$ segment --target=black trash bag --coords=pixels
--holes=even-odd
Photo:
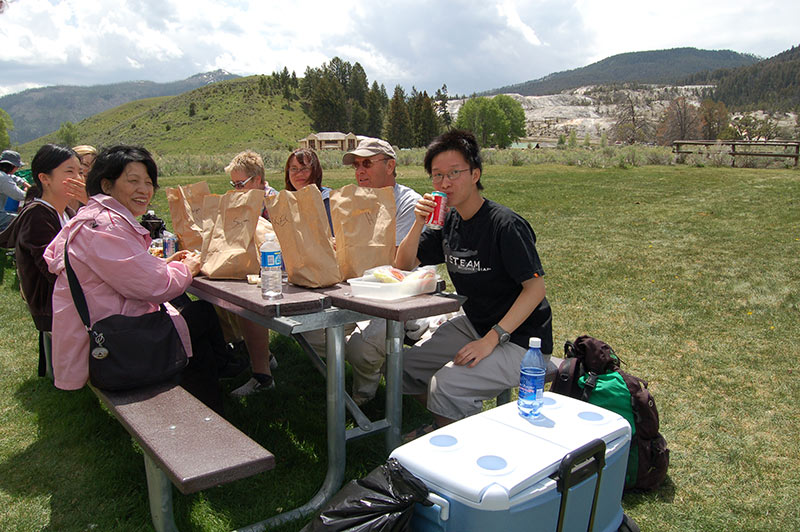
[[[386,463],[376,468],[362,479],[353,480],[340,490],[301,532],[399,532],[408,531],[415,503],[419,502],[427,506],[433,505],[427,500],[428,490],[424,483],[409,472],[396,459],[389,459]]]

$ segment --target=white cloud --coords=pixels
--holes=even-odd
[[[704,2],[692,0],[674,0],[668,3],[654,3],[631,0],[616,0],[601,2],[594,0],[577,0],[576,4],[585,24],[590,27],[593,41],[591,50],[587,50],[589,61],[593,62],[618,53],[684,47],[693,47],[705,49],[725,49],[771,57],[799,41],[795,22],[800,19],[800,3],[794,0],[732,1],[713,0]]]
[[[537,46],[543,44],[540,40],[533,29],[522,21],[515,4],[512,0],[503,0],[498,4],[497,9],[499,14],[504,17],[509,27],[520,32],[530,44]]]
[[[143,78],[162,82],[185,78],[199,72],[221,68],[240,75],[267,73],[285,67],[301,76],[307,66],[315,67],[337,55],[351,62],[360,61],[370,80],[385,84],[389,90],[396,84],[430,91],[446,83],[452,92],[468,93],[541,77],[550,73],[579,67],[618,53],[688,46],[710,49],[730,49],[769,57],[798,43],[796,23],[800,18],[800,3],[795,0],[709,0],[705,2],[686,0],[658,3],[629,0],[450,0],[444,3],[425,0],[384,1],[362,0],[323,1],[245,0],[17,0],[0,17],[0,73],[0,95],[24,87],[58,84],[93,84]]]

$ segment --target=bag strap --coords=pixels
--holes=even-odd
[[[575,353],[574,343],[568,340],[564,342],[564,352],[565,358],[576,357],[577,357]]]
[[[589,402],[591,396],[593,391],[596,387],[597,382],[598,378],[598,374],[592,372],[588,372],[585,379],[583,391],[581,398],[581,400],[585,402]]]
[[[65,243],[64,256],[66,272],[72,297],[77,311],[87,331],[91,331],[91,323],[85,296],[80,284],[75,273],[70,264],[68,251],[69,239]]]
[[[74,271],[70,264],[68,252],[69,239],[68,237],[65,243],[64,256],[66,272],[70,289],[76,309],[87,331],[91,333],[91,322],[85,295]],[[158,306],[162,312],[167,312],[165,305],[162,303]]]

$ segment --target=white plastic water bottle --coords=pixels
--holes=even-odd
[[[282,297],[282,256],[279,243],[275,235],[271,233],[267,233],[266,239],[260,248],[261,264],[261,280],[262,298],[267,299],[277,299]]]
[[[520,381],[518,397],[518,408],[520,415],[526,418],[538,418],[541,414],[541,409],[543,402],[543,396],[545,376],[545,366],[541,349],[541,338],[532,337],[529,341],[529,348],[522,360],[520,371]]]

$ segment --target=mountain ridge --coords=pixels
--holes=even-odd
[[[485,96],[507,93],[515,93],[524,96],[539,96],[559,93],[563,91],[580,87],[594,85],[632,83],[653,84],[679,84],[678,82],[695,73],[751,65],[761,60],[752,54],[743,54],[729,50],[705,50],[688,47],[617,54],[583,67],[554,73],[535,80],[531,80],[486,91],[479,94]]]
[[[134,100],[165,96],[174,96],[210,84],[240,77],[226,71],[219,69],[211,72],[199,73],[182,80],[160,83],[144,80],[138,80],[91,86],[61,85],[29,89],[0,97],[0,108],[4,109],[12,118],[15,127],[9,133],[12,144],[21,144],[45,135],[58,129],[62,122],[76,122]]]

